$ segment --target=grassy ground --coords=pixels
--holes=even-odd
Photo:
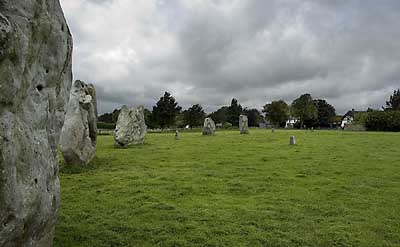
[[[216,136],[203,136],[199,133],[183,133],[179,141],[174,140],[174,134],[148,134],[145,145],[126,149],[114,149],[112,136],[99,136],[97,158],[86,168],[62,167],[61,172],[62,201],[56,235],[55,246],[258,246],[400,246],[400,134],[392,133],[341,132],[335,131],[282,131],[252,130],[250,135],[239,135],[237,131],[218,132]],[[298,146],[288,146],[289,138],[294,133],[298,142]]]

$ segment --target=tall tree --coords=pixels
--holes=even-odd
[[[204,121],[205,113],[201,105],[197,104],[196,104],[184,111],[184,116],[185,124],[188,124],[191,128],[194,126],[200,126],[204,123],[201,123]]]
[[[154,119],[152,112],[150,110],[145,108],[144,111],[145,122],[148,128],[153,129],[158,127],[157,124]]]
[[[258,127],[263,118],[259,111],[256,109],[249,109],[245,108],[243,111],[243,113],[247,115],[248,119],[248,125],[251,127]]]
[[[389,101],[386,102],[386,106],[385,110],[389,110],[400,111],[400,89],[394,91],[393,95],[391,95]]]
[[[210,114],[209,117],[210,117],[217,123],[224,123],[228,121],[227,118],[228,106],[224,106],[222,107],[216,111]]]
[[[231,123],[234,126],[239,126],[239,117],[243,110],[242,106],[238,103],[237,99],[233,98],[230,105],[227,110],[227,121]]]
[[[120,113],[120,109],[114,109],[114,111],[112,113],[112,122],[115,123],[119,120],[118,119]]]
[[[293,116],[298,117],[300,120],[300,128],[303,128],[304,123],[307,122],[311,122],[316,120],[318,116],[318,113],[317,108],[310,94],[303,94],[298,98],[294,100],[291,106],[291,108]]]
[[[181,110],[181,108],[176,101],[174,97],[173,98],[169,92],[165,92],[164,95],[159,100],[156,104],[156,106],[153,106],[153,110],[152,114],[155,121],[161,128],[170,127],[174,125],[176,116]]]
[[[317,118],[315,122],[317,126],[323,127],[327,127],[330,126],[331,122],[331,119],[336,116],[335,108],[331,105],[325,100],[321,99],[317,99],[319,100],[314,100],[314,102],[317,108]]]
[[[289,119],[290,115],[290,110],[288,105],[285,101],[281,100],[277,101],[273,101],[269,104],[266,104],[264,107],[263,112],[266,113],[266,118],[275,126],[280,127],[284,127],[286,122]]]

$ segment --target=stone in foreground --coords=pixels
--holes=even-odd
[[[295,136],[291,136],[290,139],[290,145],[296,145],[296,140]]]
[[[248,117],[245,115],[240,115],[239,118],[239,124],[240,134],[249,134],[248,123]]]
[[[96,151],[97,125],[97,105],[95,87],[91,84],[87,84],[78,80],[74,84],[71,90],[67,111],[63,128],[62,129],[60,141],[62,153],[66,164],[71,165],[86,165],[94,158]]]
[[[58,162],[57,147],[61,130],[64,120],[65,107],[68,100],[72,76],[71,69],[72,39],[60,5],[58,0],[47,1],[29,0],[0,0],[0,165],[0,246],[15,247],[19,246],[40,247],[52,247],[55,228],[57,211],[60,204],[60,185],[58,175]]]
[[[147,131],[147,127],[145,123],[144,112],[144,107],[140,106],[136,108],[129,109],[127,106],[123,106],[121,110],[117,121],[116,128],[114,132],[114,138],[116,147],[127,147],[131,145],[136,145],[144,143],[145,137]]]
[[[210,118],[205,118],[204,122],[203,131],[203,135],[214,135],[215,133],[216,127],[214,121]]]

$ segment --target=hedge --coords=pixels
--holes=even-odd
[[[108,123],[102,122],[98,122],[97,124],[97,128],[100,129],[114,130],[116,125],[115,123]]]
[[[400,111],[378,111],[374,112],[370,112],[366,118],[365,121],[365,125],[367,129],[367,130],[374,131],[400,131]]]

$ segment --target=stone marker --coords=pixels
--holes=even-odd
[[[59,171],[57,149],[60,133],[64,120],[65,107],[68,101],[72,75],[71,70],[72,38],[58,0],[47,1],[1,0],[0,5],[0,246],[15,247],[19,246],[40,247],[52,247],[58,209],[60,202],[60,184],[58,176]]]
[[[121,110],[117,121],[116,128],[114,132],[114,138],[116,147],[126,147],[132,145],[144,144],[145,136],[147,131],[147,127],[145,123],[144,112],[144,107],[140,106],[136,108],[129,109],[127,106],[123,106]]]
[[[180,139],[179,135],[179,131],[177,129],[175,132],[175,139],[178,140]]]
[[[239,118],[239,122],[240,134],[249,134],[248,123],[248,119],[246,115],[240,115]]]
[[[290,145],[296,145],[296,140],[295,136],[291,136],[290,139]]]
[[[214,135],[215,133],[216,127],[214,121],[210,118],[205,118],[204,122],[203,131],[203,135]]]
[[[69,101],[60,140],[61,150],[66,164],[75,165],[86,165],[94,158],[96,150],[97,126],[97,105],[95,87],[91,84],[87,84],[79,80],[75,81],[71,89]]]
[[[272,128],[272,133],[275,133],[275,128]]]

